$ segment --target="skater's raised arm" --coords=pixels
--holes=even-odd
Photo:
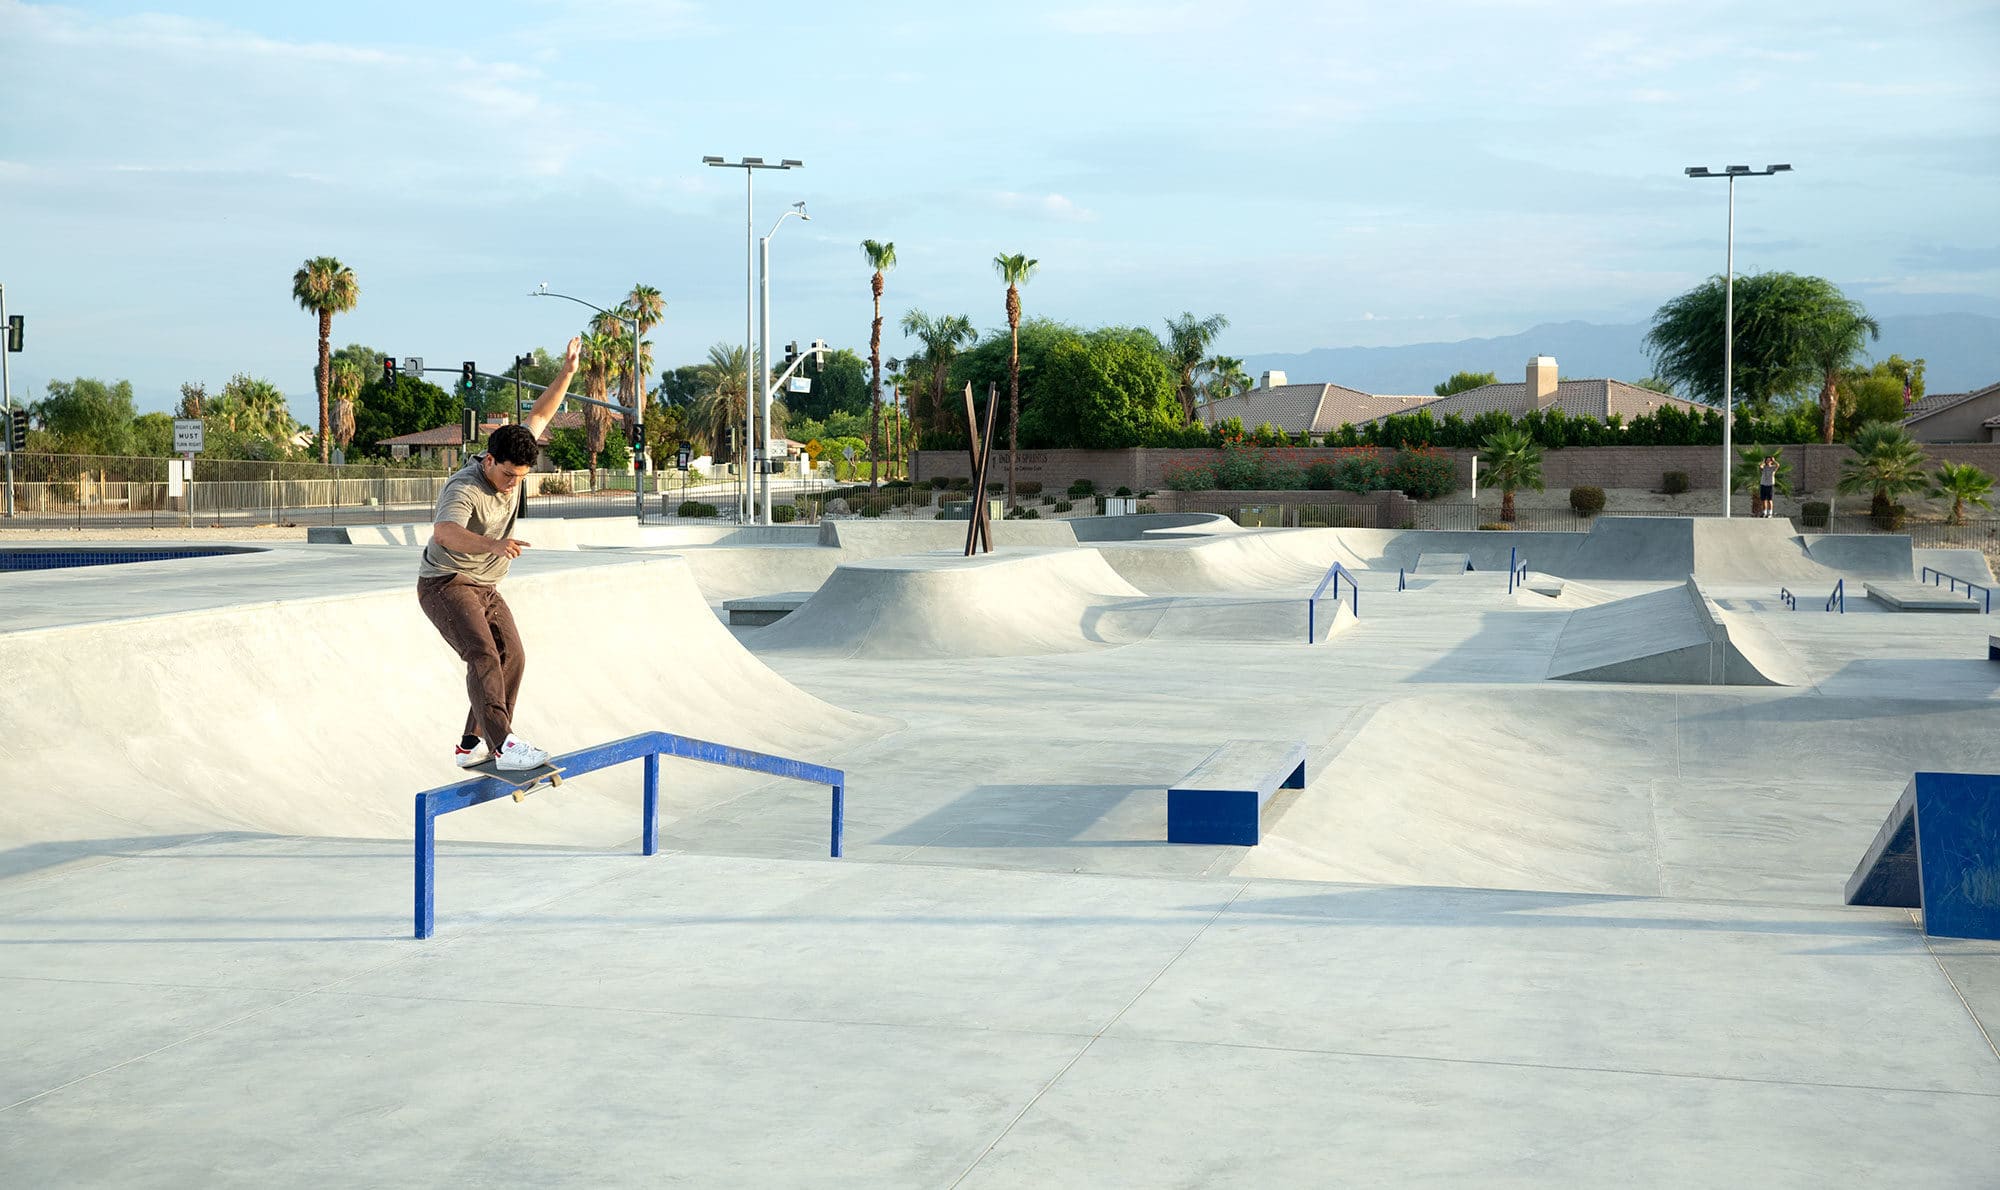
[[[497,554],[512,558],[517,557],[530,543],[512,538],[492,538],[474,532],[462,524],[451,521],[440,521],[433,525],[434,540],[444,549],[462,554]]]
[[[581,337],[573,337],[567,344],[564,357],[554,382],[540,395],[522,424],[538,439],[561,405],[569,383],[578,368],[582,347]]]

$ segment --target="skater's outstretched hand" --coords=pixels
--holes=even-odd
[[[582,349],[582,339],[580,335],[569,340],[566,346],[561,371],[566,375],[573,374],[579,366]]]

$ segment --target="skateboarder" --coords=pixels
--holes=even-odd
[[[1774,456],[1766,456],[1762,461],[1759,471],[1759,496],[1761,503],[1761,516],[1768,518],[1772,516],[1775,487],[1778,471],[1778,459]]]
[[[540,433],[555,414],[578,365],[582,339],[572,338],[554,382],[541,394],[522,423],[498,428],[489,436],[486,453],[474,455],[446,482],[436,502],[432,537],[423,552],[418,581],[418,605],[465,664],[470,710],[453,756],[463,769],[492,756],[498,769],[519,772],[548,762],[548,753],[513,734],[512,717],[524,670],[525,652],[508,606],[496,586],[528,543],[512,537],[520,502],[519,485],[538,457]]]

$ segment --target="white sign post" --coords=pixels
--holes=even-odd
[[[200,419],[190,418],[174,419],[174,450],[183,455],[185,472],[185,504],[187,515],[187,525],[191,528],[194,498],[193,489],[193,457],[204,450],[204,424]]]

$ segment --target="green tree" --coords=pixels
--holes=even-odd
[[[1007,284],[1005,308],[1012,342],[1009,364],[1009,457],[1006,493],[1006,508],[1011,511],[1016,506],[1016,469],[1020,404],[1018,333],[1021,321],[1019,286],[1029,280],[1038,267],[1038,261],[1017,253],[1010,255],[996,255],[993,262],[996,271]]]
[[[390,448],[380,445],[386,439],[457,423],[462,403],[451,391],[417,377],[399,374],[393,383],[383,381],[378,370],[364,386],[356,411],[355,443],[360,454],[387,457]]]
[[[351,343],[334,351],[331,356],[331,363],[336,369],[343,363],[351,364],[359,370],[365,382],[380,377],[382,370],[381,360],[389,353],[358,343]]]
[[[1176,375],[1176,391],[1183,413],[1183,423],[1192,424],[1198,420],[1197,390],[1195,375],[1215,338],[1228,326],[1228,319],[1219,313],[1199,320],[1189,311],[1167,320],[1166,352]]]
[[[1879,518],[1889,514],[1895,497],[1924,488],[1926,481],[1924,470],[1926,458],[1922,449],[1902,426],[1893,423],[1875,422],[1860,427],[1850,441],[1851,457],[1844,460],[1837,488],[1840,493],[1871,492],[1871,513]]]
[[[583,352],[580,365],[585,384],[584,396],[600,402],[608,400],[610,379],[630,371],[629,345],[622,336],[612,332],[619,324],[609,316],[598,316],[583,337]],[[584,410],[584,435],[592,486],[597,486],[597,456],[603,450],[616,414],[601,405],[585,405]]]
[[[823,419],[838,411],[867,416],[871,410],[868,364],[850,348],[839,348],[828,351],[820,360],[807,359],[797,374],[811,381],[810,391],[785,398],[787,406],[792,413]]]
[[[1046,391],[1043,373],[1051,353],[1059,342],[1084,333],[1078,328],[1048,319],[1027,319],[1014,331],[995,330],[955,357],[947,385],[954,397],[969,383],[977,399],[983,400],[989,383],[1004,393],[1007,389],[1011,372],[1017,376],[1024,409],[1031,407]],[[940,434],[940,444],[962,444],[965,440],[959,404],[948,397],[946,404],[951,406]],[[1008,431],[1007,412],[1004,401],[995,416],[995,449]]]
[[[1820,442],[1830,444],[1834,441],[1839,382],[1869,339],[1880,339],[1880,326],[1858,305],[1835,292],[1832,297],[1824,299],[1817,315],[1805,324],[1801,332],[1800,351],[1820,379],[1819,402],[1821,413]]]
[[[1850,367],[1843,372],[1837,383],[1838,412],[1836,430],[1839,437],[1848,438],[1861,426],[1874,421],[1899,422],[1908,414],[1908,404],[1921,398],[1924,391],[1924,360],[1908,361],[1893,353],[1889,358],[1866,367]],[[1905,400],[1906,385],[1910,397]]]
[[[318,322],[318,348],[316,383],[318,397],[320,462],[325,463],[329,460],[329,388],[331,380],[330,338],[333,315],[353,310],[358,301],[358,285],[353,271],[334,258],[323,256],[307,260],[293,277],[293,296],[301,308],[316,315]]]
[[[1732,469],[1732,490],[1736,492],[1755,492],[1760,488],[1762,461],[1767,457],[1776,458],[1778,465],[1773,489],[1775,494],[1790,494],[1792,490],[1790,484],[1791,464],[1783,458],[1783,447],[1774,445],[1750,445],[1736,447],[1737,459]]]
[[[729,448],[732,430],[740,432],[744,423],[746,408],[745,378],[748,361],[744,347],[727,343],[717,343],[709,349],[706,362],[702,365],[703,392],[693,408],[688,424],[709,443],[711,455],[719,461],[734,461],[737,455]]]
[[[1477,373],[1460,370],[1445,381],[1434,386],[1434,395],[1444,397],[1489,385],[1498,383],[1497,376],[1490,372]]]
[[[861,248],[872,270],[871,287],[874,311],[870,339],[870,392],[872,415],[870,445],[870,490],[878,488],[878,474],[881,449],[881,356],[880,352],[882,325],[881,302],[885,287],[885,273],[895,267],[896,256],[893,242],[880,242],[870,239],[861,242]]]
[[[1941,463],[1932,474],[1927,495],[1933,498],[1949,498],[1953,501],[1949,520],[1952,525],[1963,525],[1964,512],[1967,505],[1983,508],[1991,508],[1990,498],[1994,487],[1995,479],[1973,464]]]
[[[1544,491],[1541,449],[1527,433],[1518,429],[1509,429],[1495,433],[1486,439],[1481,448],[1481,459],[1489,484],[1500,487],[1503,493],[1501,519],[1511,523],[1516,519],[1515,492],[1522,488]]]
[[[1677,395],[1674,385],[1669,381],[1658,376],[1650,374],[1637,380],[1629,382],[1632,386],[1670,395]]]
[[[1761,416],[1775,397],[1805,389],[1824,377],[1808,345],[1833,337],[1841,322],[1861,312],[1829,280],[1779,271],[1741,275],[1735,282],[1733,381],[1737,401]],[[1654,359],[1656,375],[1703,402],[1719,406],[1723,400],[1723,342],[1726,323],[1726,279],[1715,277],[1663,305],[1656,313],[1645,341]]]
[[[1252,379],[1244,370],[1242,358],[1217,355],[1202,361],[1200,391],[1203,398],[1209,403],[1248,391],[1253,385]]]
[[[135,447],[133,424],[136,415],[132,384],[125,379],[109,385],[99,380],[79,377],[71,381],[52,380],[47,383],[45,398],[31,406],[31,415],[49,437],[49,449],[56,454],[129,455]]]
[[[685,409],[689,408],[697,401],[703,390],[703,368],[699,365],[683,365],[660,372],[659,387],[655,390],[659,401],[669,406]]]
[[[945,434],[944,391],[950,383],[952,368],[962,349],[976,341],[977,333],[968,317],[961,315],[932,316],[919,309],[911,309],[900,323],[902,332],[924,344],[919,356],[905,358],[904,365],[930,394],[929,409],[918,419],[920,440],[929,447]]]
[[[344,454],[354,437],[356,426],[356,409],[363,382],[363,372],[349,361],[336,361],[333,365],[333,403],[331,433],[334,442]]]
[[[1144,328],[1105,327],[1082,335],[1070,333],[1054,343],[1041,370],[1041,390],[1023,414],[1022,439],[1032,448],[1118,449],[1144,445],[1160,433],[1183,425],[1180,392],[1167,354],[1156,337]]]

